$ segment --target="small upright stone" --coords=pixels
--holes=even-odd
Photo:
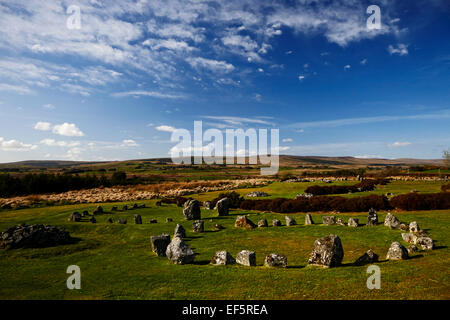
[[[70,216],[68,220],[74,222],[80,222],[81,220],[81,214],[78,212],[73,212]]]
[[[157,222],[157,220],[156,219],[152,219],[151,221],[150,219],[150,224],[156,224]]]
[[[268,227],[268,223],[267,219],[263,219],[258,222],[258,226],[259,228],[262,227]]]
[[[368,216],[368,220],[367,225],[370,226],[376,226],[378,223],[378,215],[375,209],[371,208],[369,211]]]
[[[434,248],[434,244],[432,238],[428,236],[419,236],[416,241],[416,244],[420,245],[423,251],[424,250],[431,250]]]
[[[177,224],[175,229],[174,236],[175,237],[185,238],[186,236],[186,232],[183,226],[179,224]]]
[[[167,217],[166,220],[167,223],[173,222],[173,219],[169,217]]]
[[[111,209],[111,211],[118,211],[118,207],[117,206],[113,206]]]
[[[141,204],[141,206],[140,204],[138,208],[141,209],[146,208],[146,205],[145,204]]]
[[[316,265],[324,267],[335,267],[340,265],[344,256],[344,253],[341,241],[339,237],[335,235],[329,234],[331,235],[321,238],[317,239],[314,243],[314,248],[310,255],[308,262],[309,265]]]
[[[235,227],[238,228],[252,229],[256,227],[256,225],[249,219],[245,216],[237,216],[235,223]]]
[[[122,224],[127,224],[127,220],[125,219],[123,219],[119,218],[118,220],[117,218],[117,223]]]
[[[162,202],[160,201],[156,201],[155,204],[155,206],[162,206]]]
[[[166,256],[166,252],[167,248],[171,241],[170,236],[166,234],[161,234],[163,235],[155,236],[151,236],[151,241],[152,251],[156,253],[159,256]]]
[[[88,220],[92,223],[96,223],[97,222],[94,216],[93,216]]]
[[[378,255],[374,253],[370,248],[365,254],[360,257],[355,261],[354,265],[360,266],[371,263],[378,262]]]
[[[338,225],[345,226],[346,225],[342,218],[338,218],[336,224]]]
[[[418,223],[415,221],[414,221],[409,224],[409,231],[413,233],[416,233],[420,231],[420,229]]]
[[[273,253],[266,256],[264,263],[264,266],[269,267],[279,267],[286,268],[287,266],[287,260],[286,256]]]
[[[237,262],[236,261],[231,255],[231,254],[226,251],[217,251],[211,259],[210,264],[215,265],[229,265],[234,264]]]
[[[138,204],[136,203],[134,203],[132,207],[132,209],[138,209]]]
[[[200,233],[204,231],[204,221],[200,220],[197,220],[193,222],[193,232]]]
[[[409,245],[407,249],[408,253],[408,254],[412,254],[418,251],[418,248],[414,245],[410,245],[410,247]]]
[[[201,218],[200,203],[196,200],[190,199],[184,203],[183,214],[186,220],[200,220]]]
[[[98,207],[94,210],[93,214],[95,215],[98,214],[102,214],[104,211],[102,207],[103,206],[96,206]]]
[[[313,225],[314,223],[311,215],[310,214],[306,214],[305,219],[305,225]]]
[[[127,205],[123,205],[122,209],[123,211],[127,211],[128,210],[128,206]]]
[[[135,214],[137,215],[134,215],[134,223],[137,224],[142,224],[142,219],[140,215],[139,214]]]
[[[215,231],[219,231],[225,229],[222,225],[218,224],[215,224],[213,228]]]
[[[349,218],[348,222],[348,226],[351,227],[358,227],[359,223],[359,219],[355,218]]]
[[[334,216],[325,216],[321,219],[323,219],[323,224],[326,225],[335,225],[336,223],[336,217]]]
[[[113,222],[112,218],[108,218],[106,221],[106,222],[112,224],[110,223],[114,223]]]
[[[167,247],[166,251],[166,255],[171,262],[175,264],[188,264],[193,262],[195,258],[195,254],[191,248],[186,244],[184,242],[180,237],[175,237],[170,243]]]
[[[239,252],[236,257],[236,262],[239,264],[247,266],[256,266],[256,256],[255,252],[247,250],[243,250]]]
[[[414,245],[417,241],[417,237],[418,239],[417,235],[416,235],[412,233],[402,233],[401,235],[403,240],[406,242],[410,243],[414,243]]]
[[[393,215],[391,213],[387,213],[384,223],[384,225],[392,229],[396,229],[400,227],[401,222]]]
[[[206,201],[204,202],[203,203],[203,208],[207,209],[205,210],[209,210],[213,209],[212,205],[210,201]]]
[[[408,253],[407,249],[398,242],[393,242],[390,247],[387,254],[386,259],[389,260],[400,260],[407,259],[408,257]]]
[[[218,216],[228,216],[229,214],[229,200],[228,198],[224,198],[220,200],[219,200],[216,205],[218,214]]]
[[[86,210],[84,210],[82,214],[84,216],[89,216],[89,212]]]
[[[294,218],[293,220],[293,218],[289,216],[285,216],[286,226],[292,226],[296,225],[296,222]]]
[[[272,225],[275,227],[282,226],[281,221],[277,219],[273,219],[275,220],[272,220]]]

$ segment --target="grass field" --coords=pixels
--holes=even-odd
[[[387,250],[393,241],[401,242],[401,232],[384,226],[351,228],[342,226],[325,226],[321,224],[321,213],[312,213],[316,225],[303,226],[305,214],[291,214],[300,225],[285,227],[284,215],[278,214],[232,210],[229,217],[218,217],[214,210],[202,210],[202,217],[205,221],[205,233],[192,233],[192,223],[183,219],[182,210],[174,205],[155,207],[155,200],[138,202],[147,204],[147,208],[97,215],[97,225],[86,221],[78,223],[66,221],[71,212],[87,209],[92,212],[96,205],[76,205],[4,211],[0,212],[0,230],[21,223],[33,224],[38,223],[61,226],[80,241],[74,244],[48,248],[34,249],[0,250],[0,299],[450,299],[450,263],[449,234],[450,210],[411,212],[395,212],[400,221],[410,222],[414,220],[435,240],[436,250],[413,254],[410,259],[402,261],[385,261]],[[173,234],[176,223],[181,223],[187,231],[187,243],[198,254],[193,265],[172,265],[166,257],[158,257],[151,251],[150,236],[165,233]],[[341,238],[345,254],[342,267],[328,269],[306,266],[315,239],[329,234],[337,234]],[[208,262],[217,250],[227,250],[234,256],[243,249],[256,251],[257,267],[231,266],[211,266]],[[352,266],[353,262],[370,248],[380,256],[381,290],[370,290],[366,288],[367,267]],[[372,193],[405,193],[412,189],[422,192],[437,192],[440,187],[440,183],[418,182],[394,182]],[[256,190],[266,191],[273,197],[292,197],[303,191],[308,184],[275,182],[267,187],[241,190],[241,195]],[[251,221],[280,219],[284,226],[246,230],[234,229],[234,222],[237,214],[250,214]],[[68,290],[66,286],[66,267],[77,264],[81,269],[81,290]],[[270,269],[262,266],[264,257],[272,252],[287,255],[288,269]],[[367,213],[346,213],[337,215],[347,221],[349,217],[358,217],[363,224],[367,221]],[[128,225],[107,224],[108,217],[128,219]],[[143,225],[133,225],[133,216],[136,212],[143,216]],[[194,196],[203,200],[215,198],[217,192]],[[226,227],[223,231],[212,231],[216,222]],[[118,203],[102,204],[107,213]],[[158,219],[158,224],[149,224],[150,219]],[[384,220],[386,212],[380,212],[380,221]],[[171,223],[165,222],[166,216],[174,219]]]

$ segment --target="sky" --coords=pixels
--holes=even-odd
[[[84,160],[95,161],[166,157],[175,144],[169,140],[174,129],[193,130],[194,121],[202,121],[204,128],[280,129],[281,154],[331,156],[352,156],[366,158],[441,158],[442,152],[450,147],[450,2],[446,0],[421,1],[299,0],[282,1],[248,0],[209,1],[203,0],[67,0],[60,1],[0,0],[0,162],[28,160]],[[380,9],[380,29],[367,28],[367,7],[376,4]]]

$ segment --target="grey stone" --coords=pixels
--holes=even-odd
[[[417,235],[416,235],[412,233],[402,233],[401,235],[403,240],[406,242],[415,244],[417,241],[417,237],[418,239]]]
[[[358,227],[359,223],[359,219],[357,218],[349,218],[348,222],[348,226],[351,227]]]
[[[150,219],[150,224],[156,224],[157,222],[157,220],[156,219],[152,219],[151,221]]]
[[[113,223],[113,219],[112,218],[108,218],[106,222],[109,223]]]
[[[92,223],[96,223],[97,222],[94,216],[93,216],[88,220]]]
[[[249,219],[245,216],[237,216],[235,223],[235,227],[238,228],[252,229],[256,227],[256,225]]]
[[[204,231],[204,221],[200,220],[197,220],[193,222],[193,232],[199,233]]]
[[[287,260],[286,256],[274,253],[267,255],[264,262],[264,266],[269,267],[279,267],[286,268],[287,266]]]
[[[86,210],[85,209],[82,213],[82,216],[89,216],[89,212]]]
[[[179,224],[177,224],[175,229],[174,236],[174,237],[178,237],[185,238],[186,236],[186,232],[183,226]]]
[[[117,206],[113,206],[111,209],[111,211],[118,211],[118,207]]]
[[[97,206],[97,208],[93,211],[93,215],[100,214],[102,214],[104,211],[102,207],[103,206]]]
[[[432,238],[428,236],[419,236],[416,241],[416,243],[418,246],[419,244],[423,251],[424,250],[431,250],[434,248],[434,244]]]
[[[166,255],[171,262],[175,264],[188,264],[193,262],[195,258],[195,254],[191,248],[179,237],[175,237],[170,243],[167,247],[166,251]]]
[[[420,229],[418,223],[415,221],[414,221],[409,224],[409,231],[413,233],[416,233],[420,231]]]
[[[208,210],[212,210],[213,208],[212,203],[210,201],[207,201],[203,202],[203,207]]]
[[[236,261],[231,255],[231,254],[226,251],[217,251],[211,259],[210,264],[215,265],[229,265],[234,264],[237,262]]]
[[[188,200],[184,203],[183,214],[186,220],[197,220],[201,219],[200,205],[198,201],[190,199],[191,200]]]
[[[393,215],[391,213],[387,213],[386,217],[385,218],[384,225],[392,229],[396,229],[400,227],[401,222]]]
[[[171,241],[170,236],[166,234],[161,234],[163,235],[155,236],[151,236],[151,241],[152,251],[156,253],[159,256],[166,256],[166,252],[167,248]]]
[[[293,226],[297,224],[295,220],[294,218],[293,220],[293,218],[289,216],[285,216],[286,226]]]
[[[370,264],[378,261],[379,256],[376,254],[370,249],[366,252],[366,253],[357,259],[354,264],[360,266],[367,264]]]
[[[132,209],[138,209],[138,204],[136,203],[134,203],[132,207]]]
[[[239,252],[236,257],[236,262],[239,264],[247,266],[256,266],[256,256],[255,252],[247,250],[243,250]]]
[[[310,255],[308,262],[309,265],[316,265],[324,267],[335,267],[340,265],[344,256],[344,253],[341,241],[339,237],[331,234],[325,237],[317,239],[314,243],[314,248]]]
[[[160,201],[156,201],[155,204],[157,206],[162,206],[162,202]]]
[[[410,254],[414,253],[418,251],[418,248],[414,245],[410,245],[410,247],[409,245],[407,249],[408,253],[409,254]]]
[[[213,229],[217,231],[225,229],[222,225],[218,224],[215,224],[213,228]]]
[[[139,214],[135,214],[134,217],[134,223],[137,224],[142,224],[142,219],[140,215]]]
[[[272,220],[272,225],[275,227],[282,226],[281,221],[277,219],[273,219],[275,220]]]
[[[173,219],[168,217],[166,219],[167,224],[168,223],[173,222]]]
[[[322,221],[323,219],[323,224],[326,225],[335,225],[336,223],[336,217],[334,216],[323,216]]]
[[[371,208],[369,211],[368,216],[368,220],[367,225],[370,226],[376,226],[378,223],[378,215],[375,209]]]
[[[127,220],[125,219],[118,218],[117,221],[117,223],[122,224],[127,224]]]
[[[78,212],[73,212],[70,216],[68,220],[74,222],[80,222],[82,217],[81,218],[81,214]]]
[[[252,192],[246,195],[246,197],[267,197],[270,195],[264,192],[259,191],[255,191],[253,192]]]
[[[128,210],[128,206],[127,205],[123,205],[122,209],[123,211],[127,211]]]
[[[228,198],[224,198],[220,200],[219,200],[216,205],[218,214],[218,216],[228,216],[229,214],[229,200]]]
[[[267,219],[263,219],[258,222],[258,227],[268,227],[268,223]]]
[[[398,242],[393,242],[390,247],[387,254],[386,259],[389,260],[400,260],[407,259],[408,257],[408,253],[407,249]]]
[[[305,219],[305,225],[313,225],[314,223],[311,215],[310,214],[306,214]]]
[[[338,218],[336,222],[337,225],[345,226],[346,225],[342,218]]]

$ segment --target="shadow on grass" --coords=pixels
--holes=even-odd
[[[448,248],[447,246],[434,246],[433,250],[438,250]]]

